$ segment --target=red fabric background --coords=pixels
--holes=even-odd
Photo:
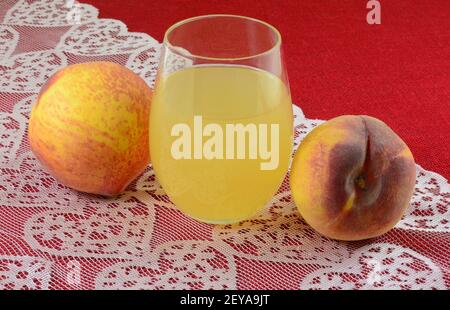
[[[165,30],[176,21],[193,16],[214,13],[240,14],[265,20],[278,28],[283,37],[293,101],[301,107],[308,118],[328,119],[343,114],[367,114],[382,119],[401,136],[410,147],[418,163],[426,169],[435,171],[449,178],[450,153],[448,149],[450,125],[450,0],[381,0],[381,25],[368,25],[366,21],[367,8],[365,0],[210,0],[155,0],[151,1],[133,0],[80,0],[100,8],[100,17],[122,20],[133,31],[146,32],[161,42]]]

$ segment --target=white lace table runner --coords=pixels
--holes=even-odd
[[[199,223],[185,216],[172,205],[157,182],[150,167],[117,199],[106,199],[77,192],[63,186],[46,173],[30,151],[26,133],[30,109],[41,87],[52,73],[70,64],[96,60],[109,60],[125,65],[152,85],[155,77],[160,44],[147,34],[129,32],[124,24],[116,20],[98,18],[98,11],[92,6],[60,0],[19,1],[3,0],[0,4],[0,289],[139,289],[363,289],[367,288],[386,289],[450,289],[450,213],[449,209],[450,185],[442,176],[417,166],[417,186],[407,214],[393,230],[381,237],[369,241],[353,242],[337,242],[321,236],[311,229],[300,217],[291,198],[287,179],[270,203],[256,218],[233,225],[216,226]],[[323,121],[307,119],[299,108],[295,108],[295,142],[297,146],[307,132]]]

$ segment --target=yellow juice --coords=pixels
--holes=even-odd
[[[278,78],[270,73],[241,66],[198,66],[180,70],[158,79],[151,108],[150,123],[150,149],[152,165],[158,180],[167,194],[180,210],[192,217],[201,221],[211,223],[231,223],[251,217],[265,205],[276,192],[287,170],[292,149],[293,137],[293,118],[290,94],[284,83]],[[201,116],[203,129],[209,124],[215,124],[224,129],[220,139],[223,143],[223,158],[206,159],[203,153],[192,154],[191,159],[175,159],[172,152],[173,144],[177,137],[173,135],[174,125],[182,123],[194,129],[194,116]],[[255,125],[260,140],[251,142],[251,135],[247,132],[246,156],[238,158],[237,153],[232,160],[226,154],[230,147],[238,150],[238,139],[227,145],[226,129],[229,124]],[[268,129],[267,145],[272,148],[272,154],[278,153],[277,165],[265,170],[261,168],[262,158],[250,158],[250,148],[265,139],[261,135],[263,124],[272,125],[277,124],[278,146],[269,137],[272,132]],[[195,141],[192,134],[191,150],[199,146],[199,140]],[[205,135],[201,143],[207,141],[209,137]]]

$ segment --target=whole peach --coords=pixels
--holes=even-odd
[[[148,129],[149,113],[152,91],[140,77],[121,65],[109,62],[91,62],[72,65],[61,70],[51,77],[42,89],[32,110],[29,123],[29,141],[34,154],[54,177],[67,186],[80,191],[108,196],[113,196],[123,191],[131,181],[141,173],[149,163]]]
[[[400,220],[409,204],[414,189],[416,176],[415,163],[411,151],[398,135],[393,132],[385,123],[373,117],[348,115],[335,118],[313,129],[302,142],[295,155],[291,170],[290,180],[293,197],[300,213],[306,222],[323,235],[340,240],[360,240],[378,236],[388,231]]]

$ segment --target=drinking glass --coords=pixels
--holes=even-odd
[[[156,177],[169,197],[180,210],[189,216],[203,222],[219,224],[233,223],[249,218],[259,211],[277,191],[287,171],[291,155],[293,140],[293,115],[288,81],[281,48],[281,36],[277,29],[265,22],[248,17],[231,15],[208,15],[186,19],[171,26],[165,34],[151,108],[150,121],[150,155]]]

